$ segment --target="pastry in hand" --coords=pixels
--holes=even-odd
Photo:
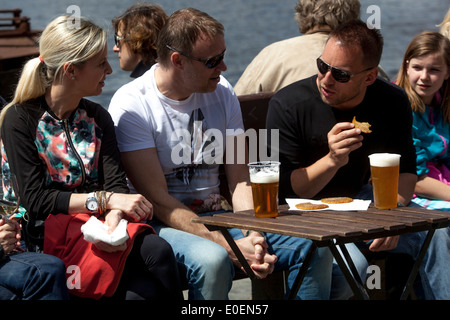
[[[363,133],[371,133],[372,131],[370,129],[371,125],[367,122],[359,122],[355,119],[357,118],[355,116],[352,121],[352,122],[355,126],[355,127],[360,129]]]

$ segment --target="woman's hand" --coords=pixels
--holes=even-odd
[[[3,217],[0,221],[0,245],[5,253],[8,254],[16,249],[20,247],[20,242],[21,238],[20,233],[20,226],[18,222],[11,219],[7,220]]]
[[[110,210],[105,216],[105,220],[104,224],[108,226],[108,231],[107,229],[108,234],[111,234],[116,228],[123,217],[123,213],[119,210]],[[126,242],[121,245],[119,245],[115,246],[104,242],[98,242],[94,244],[97,248],[103,251],[108,252],[124,251],[127,247]]]
[[[147,219],[151,219],[153,216],[153,207],[151,203],[143,196],[139,194],[119,194],[113,193],[108,202],[107,209],[116,209],[122,211],[125,215],[125,216],[131,219],[131,221],[138,222]]]
[[[123,218],[124,215],[123,214],[120,210],[109,210],[105,215],[105,222],[104,222],[108,227],[107,233],[110,234],[115,230],[119,223]]]

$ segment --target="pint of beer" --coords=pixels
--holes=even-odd
[[[382,153],[377,153],[369,156],[370,163],[375,207],[381,209],[397,208],[398,185],[399,177],[399,163],[400,155],[396,154]]]
[[[255,215],[257,218],[270,218],[278,216],[278,196],[279,178],[280,162],[270,161],[263,161],[259,162],[248,163],[251,183]]]

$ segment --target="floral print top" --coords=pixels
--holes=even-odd
[[[6,177],[10,170],[15,173],[19,187],[21,214],[26,211],[33,227],[37,227],[39,221],[43,222],[49,214],[67,213],[69,204],[71,192],[87,193],[96,190],[105,190],[123,193],[129,193],[125,174],[121,165],[119,151],[117,147],[113,123],[108,111],[101,106],[84,98],[68,119],[58,119],[51,110],[43,96],[11,107],[6,114],[1,129],[2,172]],[[16,197],[9,190],[8,181],[4,181],[4,197]]]

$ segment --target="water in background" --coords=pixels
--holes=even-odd
[[[225,60],[228,69],[223,75],[234,85],[248,64],[261,49],[270,43],[299,35],[298,27],[294,17],[295,0],[148,0],[162,6],[169,15],[176,10],[185,7],[194,7],[206,12],[224,24],[227,49]],[[380,8],[381,30],[385,40],[385,44],[381,64],[391,78],[395,78],[405,50],[411,39],[417,34],[424,30],[439,30],[436,26],[442,21],[449,7],[449,0],[434,0],[430,1],[416,0],[361,0],[361,19],[366,21],[373,15],[372,11],[366,12],[370,5],[375,5]],[[98,24],[110,30],[109,43],[109,61],[114,71],[112,75],[108,76],[102,95],[91,99],[107,107],[112,96],[119,87],[130,80],[129,73],[121,70],[117,56],[112,50],[113,44],[113,32],[111,22],[112,18],[119,15],[136,0],[15,0],[0,0],[0,9],[22,8],[22,15],[30,17],[33,29],[43,29],[48,22],[60,14],[64,14],[70,5],[77,5],[81,10],[81,14],[91,19]]]

